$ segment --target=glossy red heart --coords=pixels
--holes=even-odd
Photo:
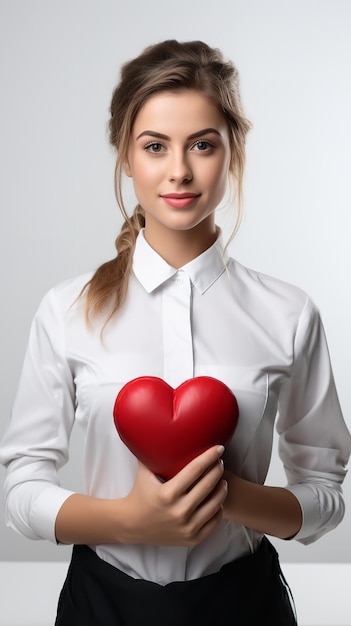
[[[116,399],[113,413],[115,425],[121,439],[136,457],[153,472],[164,479],[168,479],[172,477],[194,458],[212,446],[218,444],[226,445],[234,433],[238,421],[239,411],[236,399],[231,390],[222,382],[214,378],[205,376],[195,377],[182,383],[178,388],[174,389],[160,378],[146,376],[131,380],[119,392]]]

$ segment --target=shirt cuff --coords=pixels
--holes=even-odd
[[[284,488],[293,493],[299,502],[302,513],[302,522],[301,527],[297,534],[292,537],[291,539],[297,540],[303,543],[309,543],[314,541],[320,522],[320,509],[318,497],[314,490],[307,485],[303,484],[296,484],[292,485],[288,485]]]
[[[35,534],[41,539],[45,539],[57,544],[58,544],[55,534],[55,526],[58,513],[64,502],[75,492],[64,489],[55,485],[50,485],[38,496],[32,506],[30,517],[30,525]]]

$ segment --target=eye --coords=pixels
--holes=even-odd
[[[214,145],[208,141],[206,140],[198,140],[192,147],[193,150],[194,148],[197,152],[198,151],[204,152],[212,150],[214,147]]]
[[[151,153],[156,154],[161,153],[164,148],[162,144],[158,142],[153,142],[149,143],[143,148],[147,151]]]

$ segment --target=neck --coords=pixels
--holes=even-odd
[[[153,226],[151,229],[146,221],[144,235],[146,240],[153,249],[171,266],[178,269],[198,256],[214,244],[218,235],[218,229],[215,224],[210,228],[204,228],[203,223],[189,230],[170,230]]]

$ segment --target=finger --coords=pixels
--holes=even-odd
[[[188,491],[209,469],[215,465],[219,465],[218,462],[224,451],[224,446],[214,446],[209,449],[194,459],[187,465],[174,477],[167,483],[169,489],[173,491],[175,497],[179,497]]]
[[[206,518],[210,519],[218,510],[223,508],[223,506],[228,494],[228,484],[226,480],[220,480],[214,489],[208,497],[202,501],[197,510],[206,520]]]
[[[226,481],[221,481],[214,491],[210,498],[208,498],[206,502],[194,512],[188,527],[188,532],[196,542],[202,539],[203,535],[208,535],[217,526],[223,515],[223,505],[227,495],[227,485]]]
[[[195,538],[195,542],[194,543],[198,544],[206,539],[217,527],[221,521],[223,516],[223,512],[222,509],[219,509],[216,514],[203,525],[198,532]]]
[[[223,463],[219,460],[201,477],[198,480],[187,493],[184,499],[187,503],[188,508],[190,512],[195,511],[207,499],[212,497],[216,489],[221,482],[224,471]]]

